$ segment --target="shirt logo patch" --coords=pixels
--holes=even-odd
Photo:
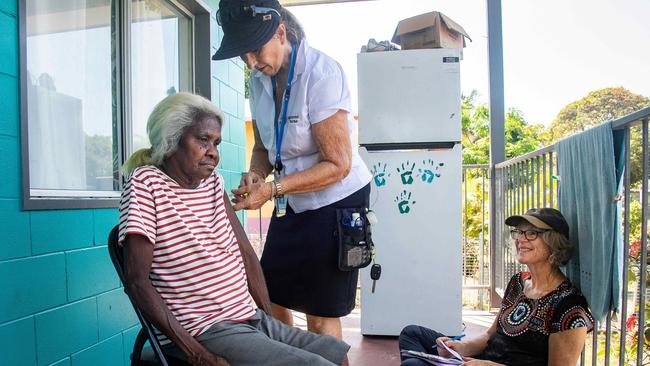
[[[299,116],[288,116],[288,122],[292,124],[294,124],[298,123],[299,119]]]

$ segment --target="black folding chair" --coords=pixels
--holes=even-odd
[[[170,366],[189,366],[189,364],[170,355],[165,355],[155,334],[153,326],[151,322],[147,320],[142,311],[138,308],[129,294],[125,285],[124,291],[129,298],[142,327],[136,338],[131,356],[131,366],[151,366],[155,365]],[[125,284],[123,248],[118,245],[118,227],[117,225],[110,231],[108,242],[108,250],[112,261],[122,283]],[[143,348],[148,339],[155,358],[143,356]]]

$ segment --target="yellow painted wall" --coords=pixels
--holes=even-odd
[[[248,120],[246,122],[246,171],[250,166],[250,161],[252,153],[252,149],[254,144],[254,137],[252,121]],[[271,201],[269,201],[261,208],[261,218],[270,218],[274,207]],[[249,225],[251,225],[251,218],[258,219],[260,216],[260,210],[256,210],[252,211],[248,211]],[[266,179],[268,180],[272,180],[272,176]]]

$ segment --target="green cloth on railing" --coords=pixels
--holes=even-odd
[[[612,131],[611,123],[607,122],[560,141],[556,145],[559,175],[559,208],[567,220],[570,228],[570,238],[576,247],[573,257],[566,268],[567,275],[574,285],[579,287],[587,299],[593,315],[597,320],[603,320],[609,310],[618,308],[622,278],[621,200],[619,199],[622,188],[622,178],[624,167],[624,141],[626,131]]]

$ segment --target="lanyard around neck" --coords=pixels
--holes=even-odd
[[[277,94],[276,77],[272,76],[273,93],[274,117],[274,124],[276,152],[276,157],[274,167],[278,174],[283,168],[281,160],[281,146],[282,144],[287,115],[287,109],[291,91],[294,68],[296,57],[296,45],[292,44],[291,58],[283,100],[281,110],[281,119],[277,112]]]

